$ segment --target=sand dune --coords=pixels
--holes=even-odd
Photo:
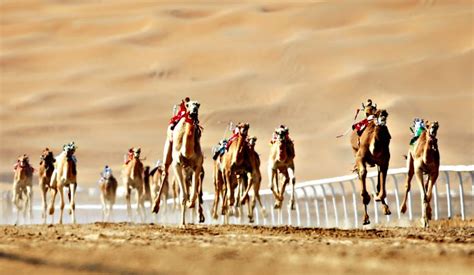
[[[12,176],[11,168],[18,154],[28,153],[36,166],[42,149],[47,146],[58,152],[64,143],[75,140],[78,145],[79,185],[93,186],[103,165],[108,164],[118,173],[125,151],[132,146],[141,146],[149,164],[161,158],[166,128],[173,106],[187,95],[202,103],[200,119],[204,128],[202,140],[206,157],[205,168],[209,175],[205,184],[207,190],[211,189],[211,147],[224,135],[227,121],[249,121],[251,134],[259,138],[257,148],[264,161],[262,168],[266,187],[265,170],[272,130],[281,123],[288,124],[296,144],[297,181],[348,174],[353,162],[348,139],[334,139],[351,125],[355,109],[369,97],[389,111],[389,126],[393,138],[391,167],[401,167],[410,136],[408,128],[413,117],[419,116],[440,121],[439,143],[443,164],[474,164],[473,14],[471,1],[393,1],[386,3],[361,4],[355,1],[300,2],[264,1],[198,1],[176,3],[169,1],[1,1],[0,6],[0,181],[10,183]]]

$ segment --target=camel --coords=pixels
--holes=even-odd
[[[389,165],[390,155],[389,146],[391,137],[386,122],[389,113],[385,110],[377,110],[374,116],[374,119],[369,121],[365,129],[359,138],[359,135],[357,129],[353,130],[351,137],[351,143],[355,159],[355,168],[358,174],[361,187],[361,195],[365,210],[363,222],[364,225],[370,224],[369,217],[367,211],[367,206],[370,202],[370,197],[366,187],[367,165],[372,167],[377,165],[378,173],[377,194],[375,198],[376,201],[381,201],[383,211],[385,215],[390,215],[391,213],[388,206],[385,201],[386,195],[386,182],[387,172]]]
[[[198,113],[200,105],[197,101],[188,100],[185,103],[186,112],[175,125],[168,126],[167,140],[165,143],[164,156],[164,160],[165,167],[163,171],[163,182],[162,187],[167,181],[168,167],[173,166],[174,173],[180,187],[181,217],[180,227],[185,228],[186,226],[185,218],[186,208],[193,208],[195,205],[195,200],[199,195],[199,191],[202,187],[201,177],[202,178],[204,156],[201,149],[200,140],[202,128],[199,126]],[[153,212],[158,214],[163,188],[160,188],[153,207]],[[186,178],[188,173],[191,173],[192,183],[191,194],[187,193]],[[200,208],[202,202],[199,200]],[[187,173],[186,169],[190,169]]]
[[[53,152],[48,149],[50,148],[45,148],[42,153],[41,158],[39,165],[38,171],[39,177],[39,188],[41,192],[42,200],[42,214],[43,222],[46,223],[47,215],[47,193],[50,188],[51,177],[53,173],[54,169],[55,158],[54,157]]]
[[[258,154],[255,149],[257,138],[253,136],[247,139],[247,143],[248,149],[247,158],[248,171],[250,171],[239,176],[239,190],[238,190],[240,205],[243,205],[246,201],[248,205],[248,214],[249,222],[252,223],[254,222],[253,215],[254,210],[257,202],[258,202],[261,210],[262,217],[266,217],[266,210],[261,201],[259,192],[261,184],[261,178],[260,166],[261,162]],[[249,191],[253,186],[253,194],[252,198],[248,195]],[[252,182],[249,182],[249,176],[252,180]]]
[[[16,206],[17,210],[17,218],[15,224],[19,223],[20,212],[24,213],[23,214],[23,218],[26,222],[27,218],[31,223],[32,213],[32,181],[34,170],[34,168],[30,165],[28,156],[25,154],[18,158],[17,164],[15,165],[14,170],[15,171],[14,176],[12,196],[12,203]]]
[[[249,125],[248,123],[239,123],[236,128],[234,135],[230,140],[232,140],[228,146],[228,148],[223,157],[221,166],[223,183],[223,203],[222,212],[224,215],[224,222],[227,223],[229,214],[233,214],[233,207],[235,207],[235,196],[234,191],[238,186],[238,176],[249,172],[247,180],[249,184],[253,183],[253,174],[246,159],[248,152],[247,140]],[[240,200],[237,205],[240,206],[241,202]]]
[[[140,159],[141,148],[132,148],[128,151],[132,153],[131,158],[123,165],[122,170],[122,180],[126,190],[127,212],[129,220],[133,222],[132,210],[131,205],[131,193],[134,188],[137,192],[137,212],[142,222],[145,222],[146,218],[145,208],[144,204],[146,192],[145,193],[144,178],[144,166]]]
[[[432,210],[430,204],[432,193],[432,189],[435,184],[439,174],[440,159],[440,155],[438,147],[437,132],[439,125],[437,121],[430,123],[427,122],[427,129],[422,132],[415,144],[410,147],[407,157],[407,162],[408,172],[405,186],[406,190],[404,198],[401,207],[401,212],[405,213],[407,208],[406,205],[408,194],[410,190],[411,182],[414,174],[420,187],[421,199],[423,206],[422,217],[421,219],[423,227],[428,227],[428,224],[432,217]],[[428,179],[426,183],[424,183],[423,175],[428,173]]]
[[[102,173],[99,182],[99,188],[101,193],[100,198],[101,196],[101,202],[102,206],[103,214],[102,218],[104,222],[110,220],[113,215],[112,211],[116,200],[116,192],[118,187],[118,183],[116,179],[113,175],[111,171],[109,171]]]
[[[76,159],[74,155],[76,150],[76,146],[74,142],[72,142],[64,146],[61,154],[56,157],[55,168],[51,177],[50,187],[52,192],[51,202],[49,206],[49,214],[54,215],[55,206],[54,205],[57,193],[59,192],[60,196],[60,211],[59,224],[63,224],[63,216],[65,201],[63,189],[68,186],[68,196],[70,203],[70,208],[69,212],[72,219],[72,223],[76,223],[75,210],[75,200],[77,185],[77,174]]]
[[[294,143],[289,137],[289,129],[283,125],[275,130],[273,140],[272,138],[271,144],[270,155],[268,164],[269,186],[274,196],[275,200],[274,209],[280,209],[283,203],[285,190],[288,183],[290,183],[292,187],[291,197],[290,198],[289,207],[291,210],[295,210],[295,185],[296,181],[295,176],[295,169],[294,160],[295,156]],[[284,179],[281,188],[279,182],[280,175]]]

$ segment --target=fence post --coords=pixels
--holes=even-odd
[[[329,221],[327,205],[326,193],[324,185],[318,185],[321,187],[323,195],[323,201],[324,205],[325,217],[326,227],[329,227]]]
[[[339,182],[342,192],[343,209],[344,215],[345,227],[349,227],[349,225],[347,209],[345,195],[345,190],[343,184],[343,182]]]
[[[463,182],[462,175],[460,171],[458,171],[457,174],[458,174],[459,184],[460,200],[461,214],[462,220],[465,220],[465,214],[464,199]]]
[[[395,189],[395,197],[397,208],[397,212],[398,220],[402,219],[401,218],[400,207],[399,195],[398,180],[395,174],[393,174],[391,175],[394,183]]]
[[[353,209],[354,211],[354,224],[357,229],[358,225],[358,218],[357,203],[356,190],[355,186],[354,179],[349,182],[351,182],[352,192]]]
[[[335,219],[336,227],[339,227],[339,221],[338,216],[337,205],[335,195],[334,189],[332,185],[333,184],[329,184],[330,190],[331,190],[333,206],[335,215]]]
[[[304,187],[302,188],[301,188],[303,192],[305,199],[305,209],[306,213],[307,225],[309,228],[311,225],[311,216],[309,210],[309,203],[308,205],[309,196],[308,196],[306,191]],[[317,195],[315,194],[314,194],[315,196]]]
[[[376,224],[379,223],[379,220],[377,208],[378,204],[377,201],[376,202],[374,198],[373,200],[374,204],[372,205],[374,205],[375,221]],[[377,189],[376,190],[375,182],[373,177],[370,177],[370,180],[372,185],[372,189],[374,192],[374,194]]]
[[[450,186],[450,181],[449,172],[447,171],[445,171],[446,183],[446,188],[447,200],[448,214],[448,218],[451,219],[452,217],[451,199]]]
[[[320,227],[321,227],[320,217],[319,208],[317,197],[317,191],[315,186],[311,186],[312,190],[313,188],[314,196],[314,203],[317,219],[317,226]]]

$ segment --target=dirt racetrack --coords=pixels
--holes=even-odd
[[[272,228],[244,226],[206,226],[190,225],[187,230],[156,225],[147,225],[98,223],[86,225],[42,226],[2,226],[0,240],[0,274],[20,273],[27,274],[99,273],[210,274],[292,274],[335,273],[382,274],[386,273],[405,274],[472,274],[474,254],[474,220],[464,221],[435,221],[427,231],[420,228],[387,228],[367,230],[305,229],[287,227]]]

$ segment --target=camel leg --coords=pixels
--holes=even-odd
[[[191,189],[193,193],[189,201],[188,202],[188,207],[190,208],[194,208],[196,199],[198,198],[199,192],[199,185],[201,169],[202,168],[198,167],[194,170],[192,178],[192,187]]]
[[[428,227],[427,208],[428,204],[427,199],[425,187],[424,185],[423,172],[421,169],[417,168],[415,171],[415,175],[420,188],[420,192],[421,202],[423,204],[422,211],[422,216],[421,221],[422,225],[424,228]],[[421,167],[421,163],[416,165],[417,167]]]
[[[260,194],[259,194],[261,178],[260,177],[255,181],[254,186],[254,195],[256,200],[259,204],[261,211],[262,217],[265,218],[266,218],[266,210],[261,201]]]
[[[226,209],[226,215],[228,215],[231,209],[234,205],[235,200],[234,195],[234,191],[233,182],[234,184],[233,178],[230,171],[225,171],[226,182],[227,188],[227,195],[226,204],[227,202]]]
[[[216,167],[214,170],[214,186],[215,192],[213,206],[212,211],[212,215],[213,219],[218,219],[218,213],[217,215],[219,200],[219,198],[222,191],[222,181],[219,180],[219,175],[220,177],[219,170],[218,172]]]
[[[287,170],[282,170],[284,171],[280,173],[283,175],[284,179],[284,181],[280,191],[280,195],[279,206],[278,208],[280,208],[283,203],[284,199],[284,195],[286,190],[286,187],[290,180],[290,178]]]
[[[59,224],[62,224],[63,222],[63,215],[65,204],[65,200],[63,186],[61,185],[58,186],[60,198],[60,209]]]
[[[180,164],[174,162],[173,167],[174,171],[176,178],[177,178],[180,189],[181,210],[181,220],[180,225],[181,229],[186,227],[185,220],[186,209],[187,193],[187,189],[185,180],[183,177],[183,169]]]
[[[289,206],[291,210],[295,210],[295,184],[296,182],[294,172],[294,167],[289,167],[287,171],[288,171],[289,179],[292,189],[290,201]]]
[[[199,182],[199,195],[198,199],[199,205],[199,221],[200,223],[204,223],[205,221],[205,219],[203,207],[203,197],[202,186],[202,182],[203,178],[200,177]]]
[[[274,166],[269,165],[268,167],[268,171],[269,187],[272,192],[276,201],[277,200],[279,199],[278,194],[278,190],[279,189],[275,190],[275,186],[274,184],[277,177],[277,173],[273,167]]]
[[[25,209],[27,217],[28,223],[32,224],[33,214],[33,210],[32,205],[33,195],[32,186],[28,185],[26,188],[26,205]]]
[[[382,206],[382,208],[384,215],[391,215],[391,212],[388,205],[385,200],[386,198],[386,180],[388,168],[387,166],[383,166],[383,167],[378,166],[378,179],[379,193],[380,199]]]
[[[367,191],[366,186],[366,180],[367,172],[366,165],[362,160],[361,158],[357,158],[356,163],[358,170],[359,181],[360,183],[361,188],[361,192],[360,194],[362,198],[362,201],[364,205],[364,214],[363,225],[371,224],[370,223],[370,222],[367,210],[367,206],[370,202],[370,196]]]
[[[12,198],[12,204],[14,204],[16,206],[17,210],[17,217],[15,223],[15,225],[19,223],[20,212],[21,208],[19,205],[19,192],[18,183],[16,182],[15,181],[13,185]]]
[[[227,207],[228,203],[227,194],[228,193],[227,186],[227,181],[225,176],[223,172],[222,177],[222,181],[223,179],[222,186],[223,189],[222,194],[222,200],[223,200],[222,204],[221,215],[225,216],[224,217],[224,223],[226,224],[228,223],[227,218],[228,218],[227,213]]]
[[[129,222],[133,222],[132,212],[131,205],[131,188],[127,185],[126,184],[126,188],[127,192],[126,195],[127,211]]]
[[[145,191],[143,187],[139,188],[137,188],[136,198],[137,200],[137,213],[140,218],[140,220],[143,224],[145,221],[145,212],[144,207]]]
[[[47,212],[47,189],[44,184],[45,183],[41,182],[40,187],[41,194],[42,206],[42,215],[43,223],[46,224]]]
[[[431,203],[432,193],[433,186],[434,186],[437,180],[439,174],[438,170],[431,172],[430,174],[428,183],[427,196],[427,216],[428,220],[431,220],[432,218],[432,211],[430,203]]]
[[[49,207],[49,213],[52,217],[52,222],[51,220],[52,225],[54,223],[54,219],[55,203],[55,199],[58,192],[58,189],[56,188],[52,188],[52,192],[51,199]]]
[[[407,160],[407,167],[408,169],[407,176],[405,184],[405,193],[404,198],[401,205],[400,211],[401,213],[405,213],[407,209],[407,205],[406,207],[408,196],[409,191],[410,193],[411,185],[411,181],[414,175],[414,164],[413,159],[410,153],[408,153]]]
[[[77,183],[71,183],[69,189],[70,187],[70,211],[73,225],[74,224],[76,223],[75,206],[75,200],[77,187]]]

